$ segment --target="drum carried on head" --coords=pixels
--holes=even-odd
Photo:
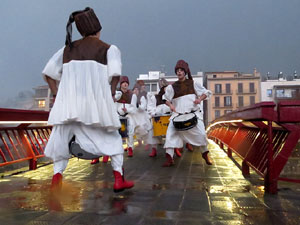
[[[198,121],[197,117],[195,113],[189,113],[185,114],[179,114],[178,116],[174,117],[172,121],[174,126],[176,130],[181,131],[183,131],[191,129],[196,126]]]
[[[127,121],[127,118],[125,117],[120,117],[121,127],[119,130],[119,132],[123,139],[124,138],[128,137]]]
[[[166,134],[169,123],[169,121],[170,115],[164,115],[160,116],[156,116],[152,117],[153,129],[153,136],[165,136]]]

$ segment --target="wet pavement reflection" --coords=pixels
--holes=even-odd
[[[35,170],[4,177],[0,179],[0,224],[112,224],[241,224],[300,224],[300,186],[284,182],[279,182],[279,191],[277,195],[270,195],[264,193],[263,179],[253,172],[249,178],[244,178],[237,164],[241,163],[238,158],[234,156],[235,161],[228,158],[225,153],[211,141],[209,147],[214,166],[206,166],[199,152],[184,152],[181,158],[175,158],[175,166],[168,168],[160,167],[165,160],[163,150],[160,145],[158,156],[154,158],[148,158],[149,152],[142,147],[138,147],[134,153],[134,157],[128,158],[124,155],[125,162],[126,178],[136,180],[135,188],[116,194],[112,190],[114,181],[110,162],[91,165],[89,161],[72,158],[64,175],[62,191],[54,194],[49,191],[53,170],[51,164]]]

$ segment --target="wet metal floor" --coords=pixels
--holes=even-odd
[[[83,224],[90,225],[103,224],[108,225],[112,224],[116,225],[120,224],[129,225],[144,224],[163,225],[236,224],[300,224],[300,184],[294,185],[287,183],[279,183],[279,191],[277,195],[264,194],[263,180],[253,172],[248,180],[243,177],[237,163],[228,158],[212,141],[209,146],[214,165],[210,166],[205,165],[200,153],[196,151],[192,152],[185,151],[181,158],[175,158],[175,166],[168,168],[161,167],[165,159],[163,150],[160,146],[158,157],[154,158],[148,157],[149,152],[142,147],[137,148],[132,159],[125,156],[124,168],[126,172],[125,177],[129,180],[135,180],[136,184],[133,189],[116,194],[112,190],[114,180],[110,163],[90,165],[90,161],[71,159],[64,175],[62,195],[57,196],[51,196],[49,190],[53,170],[51,165],[41,167],[37,170],[4,177],[0,179],[0,224],[7,225],[29,224],[34,225],[61,225]]]

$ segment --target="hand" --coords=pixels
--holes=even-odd
[[[202,100],[200,99],[196,99],[194,102],[194,104],[200,104]]]
[[[126,114],[127,110],[126,108],[122,108],[122,109]]]
[[[176,110],[174,106],[175,105],[170,104],[172,105],[169,106],[172,112],[176,112]]]

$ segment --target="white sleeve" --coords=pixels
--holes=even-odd
[[[156,99],[154,95],[150,93],[148,93],[147,96],[147,112],[153,116],[155,114],[156,108]]]
[[[107,52],[107,64],[109,81],[111,81],[112,76],[120,76],[122,73],[121,53],[119,49],[114,45],[111,45]]]
[[[64,48],[66,47],[63,47],[55,53],[50,59],[46,65],[42,72],[42,74],[45,80],[45,75],[49,76],[50,77],[55,80],[59,80],[58,81],[61,79],[63,64],[63,56]]]
[[[126,108],[128,113],[135,113],[136,111],[137,97],[134,93],[132,96],[130,105]]]
[[[122,96],[122,92],[120,91],[116,91],[115,94],[115,96],[114,96],[116,100],[116,101],[120,100],[120,99]]]
[[[140,103],[141,102],[139,106],[139,109],[144,110],[146,110],[147,105],[147,101],[145,97],[143,96],[142,95],[141,99]]]
[[[170,102],[171,102],[173,98],[175,93],[174,94],[174,90],[172,86],[173,85],[168,85],[165,91],[165,95],[164,93],[163,98],[164,99]]]
[[[210,90],[208,90],[204,87],[198,82],[194,81],[194,88],[196,92],[197,96],[202,96],[200,95],[204,94],[208,97],[205,99],[209,99],[211,97],[212,93]]]

